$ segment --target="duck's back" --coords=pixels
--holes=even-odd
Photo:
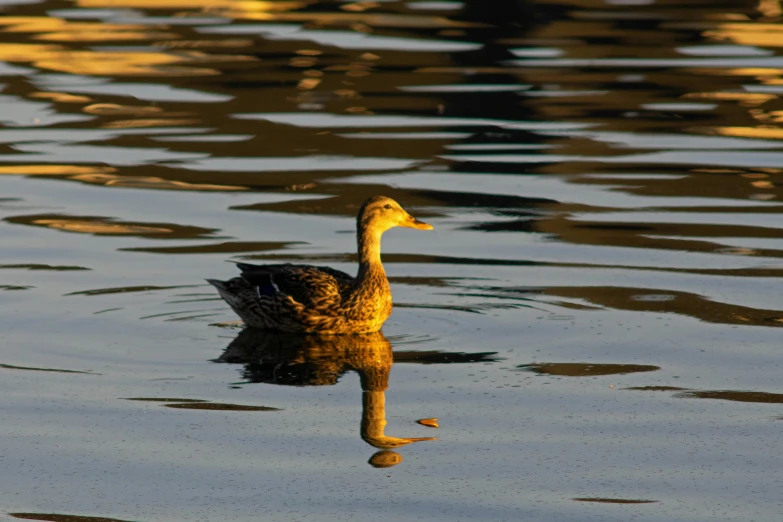
[[[387,280],[381,267],[365,275],[361,284],[354,278],[340,271],[325,267],[287,264],[269,265],[254,265],[238,263],[242,275],[226,281],[208,280],[249,327],[289,332],[335,334],[377,332],[392,312],[391,294]]]
[[[243,263],[236,263],[242,272],[240,277],[255,289],[258,297],[274,297],[280,293],[288,296],[298,303],[308,308],[317,309],[332,306],[339,306],[342,300],[342,296],[352,285],[354,278],[343,272],[327,267],[287,264],[255,265]]]

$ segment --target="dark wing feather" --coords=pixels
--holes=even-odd
[[[326,267],[321,267],[306,265],[280,264],[272,265],[255,265],[243,263],[236,263],[242,272],[241,277],[256,288],[259,295],[273,295],[279,292],[287,295],[303,305],[310,307],[316,307],[339,303],[341,299],[341,293],[353,283],[353,278],[343,272]]]

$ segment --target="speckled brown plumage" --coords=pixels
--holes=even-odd
[[[359,270],[355,278],[340,271],[325,267],[287,264],[265,265],[236,264],[242,272],[241,276],[226,281],[208,280],[249,327],[288,332],[335,334],[378,332],[392,311],[392,295],[380,257],[380,245],[383,232],[396,226],[430,230],[432,226],[415,219],[390,198],[375,196],[364,203],[357,216],[357,239],[359,258]]]

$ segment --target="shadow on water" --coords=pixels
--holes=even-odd
[[[389,467],[402,462],[402,456],[393,450],[414,442],[438,440],[432,437],[409,438],[386,435],[386,402],[385,393],[389,384],[389,376],[394,362],[423,364],[489,362],[497,360],[494,353],[463,353],[402,351],[394,352],[388,339],[380,332],[372,334],[328,336],[284,334],[248,328],[241,331],[214,363],[244,364],[242,375],[248,382],[295,386],[326,386],[336,384],[344,372],[353,371],[359,374],[362,392],[362,415],[360,429],[361,438],[370,445],[382,450],[371,457],[369,463],[375,467]]]
[[[590,498],[584,497],[582,498],[574,498],[571,500],[582,502],[606,503],[611,504],[639,504],[656,503],[660,501],[655,500],[633,499],[609,498]]]
[[[773,404],[783,404],[783,394],[767,392],[743,390],[692,390],[678,387],[666,386],[641,386],[637,387],[629,387],[624,389],[638,391],[668,391],[677,392],[672,397],[686,399],[708,399],[748,403]]]
[[[73,515],[49,513],[20,513],[9,513],[10,516],[20,519],[53,522],[131,522],[133,521],[113,518]]]
[[[224,411],[281,411],[278,408],[264,406],[244,405],[221,403],[215,403],[205,400],[198,399],[176,398],[134,397],[136,398],[126,398],[125,400],[148,402],[161,402],[163,406],[174,409]]]
[[[651,365],[617,364],[575,363],[535,363],[516,366],[518,370],[526,371],[530,371],[540,375],[565,376],[587,377],[611,375],[621,375],[639,372],[648,372],[660,370],[660,367]]]

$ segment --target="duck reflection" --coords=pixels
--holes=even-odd
[[[356,371],[360,377],[362,392],[362,416],[360,428],[361,438],[372,446],[381,450],[370,458],[369,463],[376,467],[390,467],[402,462],[402,456],[392,450],[411,443],[438,440],[434,437],[398,437],[385,434],[386,410],[385,392],[388,387],[390,372],[395,358],[407,362],[433,363],[440,362],[467,362],[492,361],[494,353],[479,353],[473,354],[433,352],[400,352],[393,354],[391,343],[381,332],[357,335],[325,336],[277,333],[247,328],[236,337],[215,362],[244,364],[243,375],[249,381],[285,385],[313,385],[318,386],[335,384],[341,375],[349,371]]]

